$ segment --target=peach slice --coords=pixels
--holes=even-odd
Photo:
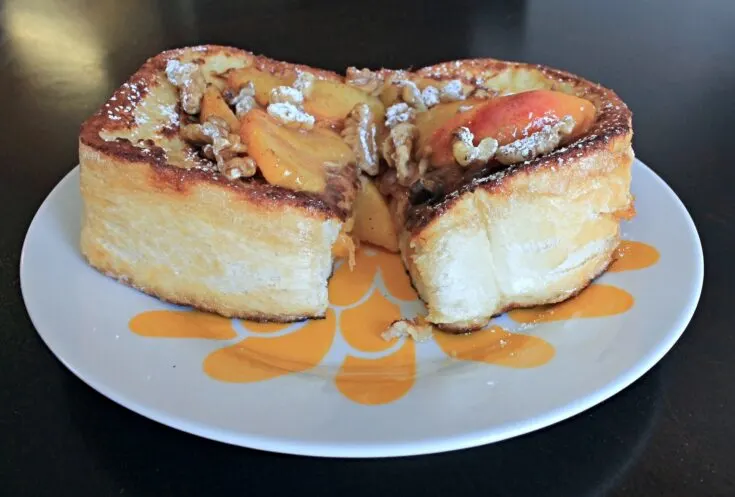
[[[240,130],[241,139],[247,145],[249,154],[255,161],[268,183],[299,191],[322,192],[326,184],[326,176],[325,163],[329,162],[335,166],[343,166],[356,161],[353,152],[337,133],[327,129],[319,128],[307,131],[285,127],[261,109],[254,109],[246,114],[242,119]]]
[[[388,205],[385,199],[380,193],[376,185],[364,177],[361,181],[362,185],[354,202],[355,220],[352,235],[359,240],[383,247],[392,252],[398,252],[398,245],[397,234]]]
[[[376,121],[380,122],[384,119],[385,108],[379,99],[345,83],[327,80],[315,80],[310,93],[303,104],[306,112],[314,116],[317,120],[326,121],[331,124],[335,124],[345,119],[356,104],[365,103],[370,107],[376,116]]]
[[[449,165],[454,163],[451,147],[453,130],[460,126],[466,126],[474,133],[476,143],[487,137],[494,137],[501,146],[539,131],[546,125],[555,123],[568,114],[575,120],[575,127],[571,135],[564,141],[567,143],[584,134],[594,122],[596,110],[592,103],[582,98],[551,90],[533,90],[483,101],[468,112],[455,115],[433,131],[427,126],[431,136],[422,140],[433,150],[431,162],[435,165]]]
[[[241,124],[238,119],[225,101],[217,86],[209,85],[206,89],[202,99],[200,115],[202,123],[214,115],[226,121],[232,132],[237,133]]]
[[[238,69],[231,71],[227,74],[227,86],[237,92],[243,86],[249,82],[253,83],[255,90],[255,98],[259,105],[265,106],[269,103],[271,90],[278,86],[290,86],[295,79],[295,75],[280,77],[265,71],[259,70],[253,67],[245,67],[247,68]]]
[[[440,129],[449,129],[451,139],[451,131],[461,126],[470,121],[480,106],[487,102],[483,100],[469,99],[464,101],[459,101],[439,104],[425,112],[418,113],[415,122],[418,130],[419,138],[417,144],[417,150],[421,150],[431,142],[438,143],[443,136],[436,135]]]

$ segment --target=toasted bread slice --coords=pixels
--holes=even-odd
[[[559,302],[579,292],[606,269],[619,242],[619,221],[634,215],[630,184],[633,158],[631,112],[615,93],[576,76],[541,66],[484,59],[445,63],[421,69],[409,77],[441,81],[459,80],[465,85],[482,88],[493,94],[505,95],[537,89],[549,89],[581,97],[592,103],[596,109],[595,121],[585,135],[551,153],[506,167],[467,168],[459,179],[451,180],[440,197],[414,204],[405,199],[393,202],[395,216],[402,229],[400,244],[402,256],[417,291],[429,308],[428,321],[450,331],[467,331],[485,326],[491,317],[510,309]]]
[[[190,117],[182,111],[177,90],[166,77],[166,66],[171,59],[198,64],[208,84],[223,88],[227,70],[250,66],[277,76],[297,70],[310,73],[323,80],[342,81],[335,73],[279,62],[231,48],[206,46],[167,51],[148,60],[82,127],[79,142],[82,196],[84,204],[80,251],[97,270],[163,300],[192,306],[226,316],[263,320],[286,321],[324,316],[327,306],[327,281],[333,269],[332,247],[350,213],[357,186],[357,172],[353,163],[327,175],[326,186],[319,192],[295,191],[267,183],[261,176],[233,181],[223,176],[195,148],[182,138],[180,128]]]

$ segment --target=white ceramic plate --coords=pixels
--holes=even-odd
[[[528,326],[503,315],[495,324],[512,331],[532,334],[536,349],[511,351],[521,335],[498,335],[485,345],[496,364],[452,359],[433,341],[413,345],[403,341],[383,346],[376,336],[361,342],[355,326],[343,333],[327,323],[322,331],[304,330],[319,335],[326,346],[316,360],[300,358],[303,342],[294,336],[304,324],[296,324],[274,333],[262,333],[239,321],[188,322],[209,324],[222,339],[142,337],[158,332],[156,318],[167,314],[139,314],[159,310],[174,310],[186,320],[185,309],[169,305],[113,281],[87,266],[78,250],[81,205],[78,168],[70,172],[49,195],[29,227],[21,261],[21,288],[31,319],[46,344],[67,367],[96,390],[129,409],[177,429],[224,442],[271,451],[318,456],[377,457],[430,453],[475,446],[505,439],[551,425],[591,407],[625,388],[659,361],[681,335],[695,310],[703,280],[703,254],[694,224],[681,202],[667,185],[647,167],[636,160],[632,178],[638,216],[623,227],[624,238],[653,245],[661,254],[657,263],[642,270],[605,274],[597,283],[617,287],[635,301],[608,317],[580,317]],[[366,303],[373,290],[386,297],[379,303],[411,316],[421,309],[420,303],[401,300],[376,276],[369,291],[363,292],[347,307],[356,308]],[[276,372],[281,352],[290,370],[308,368],[262,381],[232,382],[261,379]],[[243,357],[219,351],[250,336]],[[369,307],[353,315],[353,322],[375,319]],[[333,310],[340,317],[349,309],[337,307]],[[361,374],[338,376],[351,368]],[[308,361],[320,363],[309,370]],[[260,360],[263,371],[254,373]],[[247,370],[238,378],[240,365]]]

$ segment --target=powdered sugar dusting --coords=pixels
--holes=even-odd
[[[267,113],[281,122],[286,125],[297,127],[303,127],[309,129],[313,127],[315,122],[315,118],[292,103],[286,102],[282,102],[278,103],[273,103],[267,106]]]
[[[427,108],[437,105],[440,101],[440,92],[436,87],[429,85],[421,92],[421,95],[424,103]]]
[[[386,127],[391,128],[395,127],[398,123],[414,121],[416,111],[406,103],[402,102],[390,106],[386,111],[386,118],[385,123]]]
[[[461,100],[464,100],[465,96],[463,92],[463,86],[461,80],[455,79],[448,82],[441,88],[440,93],[440,97],[442,102],[449,102]]]

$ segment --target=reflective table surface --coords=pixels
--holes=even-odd
[[[0,496],[322,495],[330,490],[340,495],[654,496],[735,496],[735,338],[732,315],[732,255],[735,248],[735,169],[731,164],[735,109],[735,1],[513,1],[396,2],[280,1],[130,0],[125,2],[10,0],[0,3],[0,100],[3,118],[0,175],[0,426]],[[18,266],[22,241],[33,214],[53,186],[76,164],[78,127],[146,58],[166,48],[207,42],[234,45],[276,58],[339,70],[351,64],[372,67],[417,67],[443,60],[482,56],[542,63],[574,72],[614,89],[634,111],[635,153],[666,180],[690,209],[703,241],[707,275],[700,305],[687,332],[660,364],[621,394],[574,418],[532,434],[488,446],[440,455],[380,460],[327,460],[276,455],[214,443],[159,425],[114,404],[79,381],[55,359],[32,328],[20,296]]]

